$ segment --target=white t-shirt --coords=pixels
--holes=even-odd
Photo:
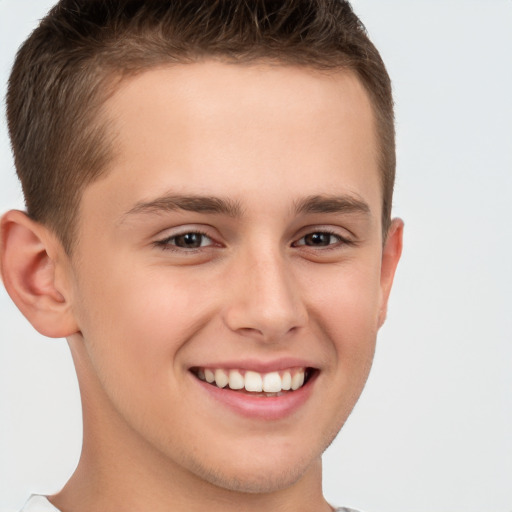
[[[45,496],[36,495],[32,495],[26,503],[23,508],[20,512],[61,512],[49,502]]]
[[[61,512],[50,503],[46,497],[38,495],[32,495],[20,512]],[[357,510],[346,508],[339,508],[334,512],[359,512]]]

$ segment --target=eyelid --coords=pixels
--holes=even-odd
[[[329,226],[314,225],[312,226],[307,226],[299,231],[300,236],[298,236],[292,244],[292,246],[297,246],[315,249],[315,246],[307,246],[304,244],[298,244],[299,241],[304,239],[306,236],[317,233],[327,234],[335,237],[340,241],[336,244],[329,244],[329,246],[317,247],[320,249],[327,249],[337,247],[338,244],[345,245],[353,245],[356,243],[352,234],[345,229],[341,228],[337,229]]]
[[[185,231],[187,232],[172,235],[165,238],[159,241],[158,243],[165,244],[166,244],[170,241],[189,234],[199,235],[209,240],[210,240],[211,244],[206,245],[206,246],[213,245],[213,241],[212,238],[205,233],[197,231]],[[200,245],[200,247],[205,247],[205,245]],[[177,244],[173,244],[171,245],[175,245]],[[182,247],[179,248],[183,249]]]
[[[204,229],[204,226],[192,225],[186,225],[168,229],[161,232],[166,234],[158,237],[153,243],[153,245],[161,249],[168,250],[173,250],[178,252],[189,253],[209,249],[209,248],[222,245],[217,241],[215,236],[208,232],[208,229]],[[206,245],[193,248],[187,248],[179,246],[170,242],[174,239],[188,234],[197,234],[209,239],[210,243]]]
[[[339,234],[327,231],[314,231],[309,233],[308,233],[300,238],[295,242],[294,241],[294,246],[303,246],[308,247],[315,248],[315,246],[307,246],[306,243],[298,243],[304,240],[305,242],[305,240],[308,235],[317,234],[325,234],[334,237],[338,239],[337,243],[344,243],[347,241],[343,238]],[[321,248],[331,247],[338,244],[330,244],[327,246],[322,246],[320,245],[316,247]]]

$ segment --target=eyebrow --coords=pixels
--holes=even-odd
[[[232,217],[240,217],[242,214],[242,208],[238,202],[228,199],[210,196],[188,195],[166,195],[150,201],[138,203],[125,214],[125,216],[143,213],[162,213],[179,210],[203,213],[223,214]]]
[[[239,202],[230,199],[211,196],[193,195],[165,195],[149,201],[140,202],[123,215],[125,219],[128,215],[143,214],[155,214],[181,210],[202,213],[222,214],[235,218],[241,218],[243,210]],[[371,212],[368,204],[361,199],[350,195],[313,195],[300,199],[294,203],[294,210],[296,215],[303,214],[326,213],[349,214],[363,214],[367,215]]]
[[[367,203],[361,199],[350,195],[312,195],[295,202],[295,209],[297,214],[329,213],[348,214],[360,214],[369,215],[371,211]]]

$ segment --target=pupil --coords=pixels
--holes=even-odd
[[[175,241],[176,245],[180,247],[193,248],[197,248],[201,246],[202,239],[202,235],[198,233],[188,233],[183,235],[178,236]]]
[[[329,244],[331,235],[327,233],[313,233],[311,234],[306,236],[305,240],[307,245],[324,246],[330,245]]]

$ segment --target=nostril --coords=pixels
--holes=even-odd
[[[263,336],[263,332],[260,330],[255,328],[247,327],[242,327],[236,330],[241,334],[247,335],[251,335],[253,334]]]
[[[262,342],[269,343],[278,343],[287,339],[292,334],[300,328],[293,326],[295,327],[279,329],[275,327],[257,328],[245,327],[237,329],[236,333],[237,332],[243,336],[250,337]]]

